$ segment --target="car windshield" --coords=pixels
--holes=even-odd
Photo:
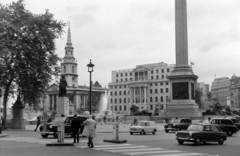
[[[145,126],[145,122],[138,122],[134,125],[141,126]]]
[[[187,130],[190,131],[202,131],[203,129],[203,125],[190,125]]]
[[[173,120],[172,118],[170,122],[173,123],[180,123],[180,119],[177,119],[173,118]]]

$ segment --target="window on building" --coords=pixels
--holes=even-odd
[[[122,101],[120,97],[119,102],[120,104]]]
[[[66,66],[64,66],[64,73],[66,73]]]
[[[152,75],[151,77],[152,81],[154,79]]]
[[[157,73],[160,71],[156,70],[156,74]]]
[[[167,87],[166,89],[166,93],[168,93],[169,89]]]
[[[117,106],[115,106],[115,111],[117,111]]]
[[[117,95],[117,91],[115,91],[115,95]]]
[[[121,78],[123,76],[122,72],[121,74]]]
[[[119,106],[119,110],[122,111],[122,106]]]
[[[155,100],[155,102],[158,102],[158,97],[156,95]]]
[[[116,77],[118,77],[118,74],[116,74]]]
[[[166,85],[168,85],[168,82],[166,82]]]
[[[130,81],[132,81],[132,78],[130,78]]]
[[[127,73],[125,73],[125,76],[127,76]]]
[[[126,101],[126,98],[124,98],[124,103],[128,103]]]
[[[122,88],[121,84],[119,87],[120,88]]]
[[[123,79],[121,79],[121,82],[123,82]]]
[[[117,86],[115,86],[115,89],[117,89]]]
[[[116,79],[116,82],[118,82],[118,79]]]
[[[166,101],[169,102],[168,96],[166,96]]]
[[[152,94],[152,89],[150,89],[150,94]]]
[[[115,104],[117,104],[117,99],[115,99]]]
[[[159,79],[159,76],[157,74],[156,79]]]
[[[125,81],[127,81],[127,78],[125,78]]]
[[[162,75],[162,79],[164,79],[164,75]]]
[[[168,72],[171,70],[167,69],[167,73]]]
[[[150,102],[152,102],[152,97],[150,97]]]
[[[113,106],[112,106],[110,108],[113,112]]]
[[[154,73],[152,69],[151,72],[152,75]]]
[[[124,88],[126,88],[126,85],[124,85]]]
[[[121,95],[121,91],[119,91],[119,95]]]
[[[162,69],[161,72],[164,73],[164,69]]]
[[[111,99],[110,100],[112,105],[113,100]]]
[[[161,87],[160,92],[163,93],[163,89]]]
[[[158,89],[155,89],[155,93],[158,93]]]
[[[152,86],[152,83],[150,83],[150,86]]]
[[[124,111],[128,110],[127,109],[125,105],[124,107]]]
[[[161,83],[161,87],[163,85],[162,81]]]
[[[130,76],[132,76],[132,73],[130,71]]]
[[[110,92],[111,97],[112,96],[112,92]]]
[[[74,66],[72,66],[72,73],[74,73]]]
[[[124,95],[126,95],[126,91],[124,91]]]
[[[158,83],[155,83],[155,86],[158,86]]]
[[[150,105],[150,110],[153,110],[153,105]]]
[[[161,102],[163,102],[163,97],[161,95]]]

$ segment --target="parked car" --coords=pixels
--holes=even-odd
[[[233,123],[230,119],[224,118],[212,118],[211,122],[209,123],[217,125],[221,128],[223,132],[226,132],[228,136],[232,136],[234,133],[238,132],[238,129]]]
[[[176,132],[176,138],[179,144],[183,144],[185,142],[193,142],[196,144],[194,145],[199,145],[202,143],[206,144],[208,142],[218,142],[218,144],[222,145],[227,138],[227,136],[225,132],[223,132],[219,126],[210,124],[191,124],[186,131],[182,131]]]
[[[168,124],[164,126],[165,132],[168,133],[169,131],[173,131],[186,130],[191,123],[192,125],[192,123],[191,119],[187,118],[173,118]]]
[[[239,131],[240,129],[240,123],[238,119],[232,119],[234,118],[230,119],[233,123],[238,129]]]
[[[73,131],[71,126],[71,122],[73,119],[74,118],[72,114],[71,116],[69,116],[62,118],[64,117],[59,117],[55,118],[52,122],[46,123],[41,124],[39,129],[40,129],[41,136],[44,138],[46,138],[50,135],[53,135],[54,138],[57,138],[58,135],[57,130],[58,124],[60,123],[64,124],[64,130],[65,136],[68,135],[72,136],[73,135]],[[81,122],[82,124],[87,118],[87,117],[83,115],[77,115],[77,117]],[[81,126],[80,134],[81,133],[82,133],[84,126]]]
[[[134,125],[130,126],[130,134],[132,135],[134,133],[140,133],[141,135],[145,135],[147,133],[153,133],[151,134],[155,135],[157,131],[157,127],[155,122],[153,121],[139,121]]]

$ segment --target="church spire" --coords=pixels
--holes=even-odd
[[[71,37],[70,25],[70,21],[69,23],[68,29],[68,33],[67,44],[65,45],[69,46],[72,46]]]

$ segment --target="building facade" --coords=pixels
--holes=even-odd
[[[112,75],[111,83],[108,84],[109,94],[109,102],[111,110],[116,113],[120,113],[127,116],[130,112],[130,108],[132,104],[138,106],[140,111],[143,110],[154,113],[156,109],[163,109],[168,101],[169,93],[170,88],[169,81],[166,77],[173,69],[175,65],[169,65],[163,62],[158,63],[141,65],[137,65],[134,69],[112,71],[111,77]]]
[[[66,81],[68,85],[67,88],[67,95],[70,101],[70,112],[74,113],[77,109],[78,110],[82,111],[89,110],[89,90],[90,90],[89,86],[78,85],[78,64],[73,54],[74,47],[72,46],[71,35],[70,27],[69,25],[68,31],[68,35],[67,42],[65,48],[65,55],[61,64],[61,76],[65,76]],[[45,93],[46,95],[44,99],[42,101],[44,110],[56,110],[56,108],[58,101],[59,85],[55,83],[54,83],[46,89]],[[92,97],[91,112],[95,113],[96,112],[98,111],[98,108],[100,104],[100,100],[101,98],[105,93],[107,89],[102,87],[97,81],[92,85]]]
[[[230,88],[231,82],[229,78],[227,77],[223,77],[219,78],[215,78],[213,82],[212,83],[211,89],[212,99],[216,99],[222,106],[226,106],[227,104],[227,99],[230,95]]]
[[[230,82],[231,80],[230,92],[229,101],[230,99],[229,103],[231,107],[231,108],[235,108],[240,109],[240,77],[237,77],[235,74],[231,77]]]

